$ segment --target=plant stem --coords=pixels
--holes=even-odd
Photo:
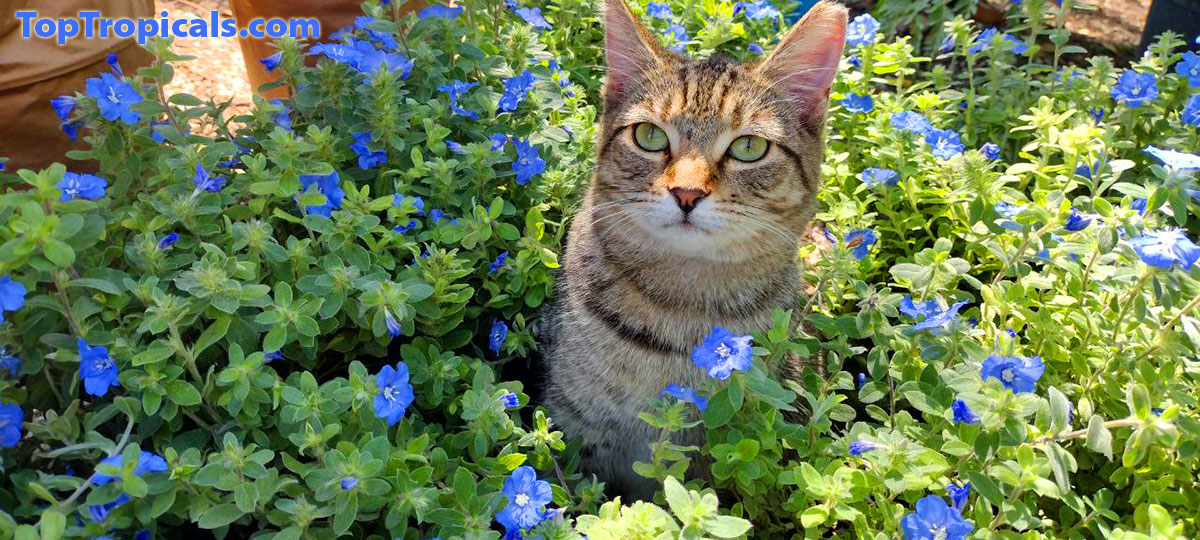
[[[1032,444],[1036,446],[1048,443],[1076,439],[1081,438],[1086,436],[1089,431],[1087,428],[1059,434],[1049,434],[1038,438]],[[1109,429],[1115,428],[1134,427],[1142,424],[1142,420],[1135,418],[1126,418],[1124,419],[1107,421],[1102,424],[1104,428]]]
[[[1027,236],[1023,242],[1009,259],[1003,264],[994,277],[991,283],[993,287],[1002,279],[1008,267],[1019,259],[1022,254],[1029,246],[1035,238],[1039,238],[1048,232],[1058,224],[1050,223],[1037,230],[1032,235]]]
[[[132,431],[134,423],[134,418],[130,416],[123,434],[117,445],[108,457],[112,457],[121,454],[128,441]],[[72,494],[68,499],[58,504],[59,508],[72,504],[86,489],[92,485],[92,478],[90,475]]]
[[[85,336],[82,330],[71,309],[71,304],[66,292],[66,286],[67,278],[60,269],[53,272],[57,293],[69,326],[76,337],[81,339]]]

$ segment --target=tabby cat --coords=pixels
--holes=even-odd
[[[603,92],[604,110],[597,142],[597,167],[581,208],[570,227],[565,260],[555,304],[546,312],[543,348],[547,365],[546,403],[556,424],[569,436],[583,436],[582,467],[607,483],[611,491],[646,498],[656,486],[632,472],[633,461],[649,461],[649,445],[659,433],[636,416],[670,383],[697,387],[707,374],[691,362],[690,351],[718,324],[740,334],[767,329],[773,308],[795,308],[802,291],[797,255],[801,235],[813,214],[823,154],[823,127],[830,87],[843,49],[847,10],[836,2],[822,1],[788,32],[767,59],[743,64],[719,57],[697,61],[666,50],[642,27],[623,0],[603,0],[608,70]]]

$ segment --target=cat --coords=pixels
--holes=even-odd
[[[847,12],[841,4],[826,0],[818,3],[784,37],[767,58],[742,64],[719,56],[698,61],[666,50],[638,21],[623,0],[603,0],[608,70],[603,90],[603,113],[598,131],[596,169],[580,209],[570,225],[563,269],[557,284],[557,298],[544,314],[543,351],[546,364],[546,405],[555,423],[569,436],[583,436],[582,468],[605,482],[610,492],[645,499],[655,491],[655,483],[632,472],[633,461],[649,461],[649,446],[660,434],[637,416],[670,383],[698,387],[707,375],[689,358],[692,350],[718,324],[740,335],[768,329],[773,308],[794,308],[800,299],[802,279],[796,255],[801,237],[814,212],[824,148],[823,131],[829,92],[843,49]],[[698,433],[689,433],[684,444],[699,443]]]

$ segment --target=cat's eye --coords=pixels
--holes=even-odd
[[[757,161],[765,156],[771,143],[762,137],[752,135],[748,135],[737,138],[731,145],[728,150],[728,154],[735,159],[744,162],[752,162]]]
[[[634,138],[636,143],[641,149],[652,152],[659,152],[667,149],[669,145],[669,141],[666,133],[661,128],[649,123],[644,122],[636,125],[634,129]]]

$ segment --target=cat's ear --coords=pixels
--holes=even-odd
[[[846,8],[834,1],[824,0],[815,5],[801,20],[797,22],[765,60],[760,65],[758,69],[768,81],[778,81],[779,86],[789,93],[805,115],[814,118],[823,117],[827,104],[827,100],[844,48],[847,14]]]
[[[632,88],[646,72],[660,65],[666,54],[657,40],[648,33],[630,10],[625,0],[604,0],[603,7],[604,26],[606,35],[607,74],[604,89],[605,100],[610,103],[622,100]]]

